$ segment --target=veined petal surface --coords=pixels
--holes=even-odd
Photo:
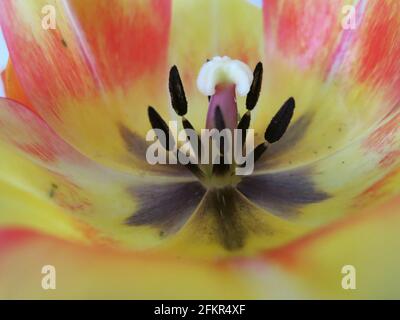
[[[7,0],[0,3],[0,20],[17,76],[33,108],[67,141],[92,158],[110,165],[129,168],[136,158],[128,151],[120,133],[120,125],[128,127],[137,134],[142,135],[150,129],[147,119],[146,111],[149,104],[157,105],[162,110],[167,110],[166,95],[167,57],[171,9],[169,0],[135,1],[120,0],[112,1],[98,1],[95,6],[88,2],[76,0],[50,1],[11,1]],[[49,29],[45,26],[53,12],[56,23],[56,29]]]

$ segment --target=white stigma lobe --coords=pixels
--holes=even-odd
[[[249,92],[251,84],[253,80],[253,74],[250,68],[244,63],[238,60],[233,60],[227,56],[221,57],[217,56],[206,62],[201,68],[197,80],[197,87],[201,93],[207,96],[211,96],[215,94],[215,86],[222,84],[236,84],[236,93],[241,96],[245,96]]]

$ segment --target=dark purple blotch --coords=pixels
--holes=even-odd
[[[125,222],[129,225],[140,226],[147,225],[159,228],[163,234],[171,234],[178,231],[193,213],[205,194],[205,190],[199,182],[179,182],[181,183],[158,184],[135,187],[130,187],[129,192],[138,200],[138,208],[131,216],[127,218]]]
[[[132,131],[124,125],[120,124],[119,129],[120,134],[125,144],[125,146],[129,153],[133,155],[138,161],[134,164],[141,169],[153,173],[157,173],[162,174],[168,176],[183,176],[187,177],[192,175],[183,165],[179,164],[158,164],[152,165],[147,162],[146,157],[146,152],[148,147],[151,143],[147,142],[140,136]]]
[[[314,203],[318,203],[330,197],[328,194],[317,189],[312,179],[312,169],[308,168],[306,169],[302,168],[287,171],[267,173],[263,174],[244,177],[237,186],[238,190],[251,201],[263,208],[280,217],[285,218],[291,218],[298,214],[302,206]]]

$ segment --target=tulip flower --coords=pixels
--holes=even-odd
[[[332,0],[264,0],[261,7],[244,0],[99,0],[94,2],[74,0],[1,0],[0,21],[11,59],[3,75],[7,97],[0,99],[0,298],[117,298],[130,299],[181,298],[257,299],[280,298],[400,298],[400,239],[400,4],[395,0],[364,1]],[[183,128],[255,129],[254,173],[243,176],[231,175],[234,166],[151,164],[146,161],[146,133],[153,128],[168,133],[167,122],[175,119]],[[54,288],[45,288],[42,284],[50,265],[56,276]],[[55,18],[55,27],[44,28],[43,19]]]

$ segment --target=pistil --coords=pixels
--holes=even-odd
[[[209,129],[217,128],[215,116],[217,108],[219,107],[226,127],[232,130],[236,128],[238,119],[237,118],[237,107],[235,89],[235,84],[223,84],[221,85],[217,85],[215,89],[215,94],[211,96],[210,102],[209,104],[206,122],[206,128]]]

